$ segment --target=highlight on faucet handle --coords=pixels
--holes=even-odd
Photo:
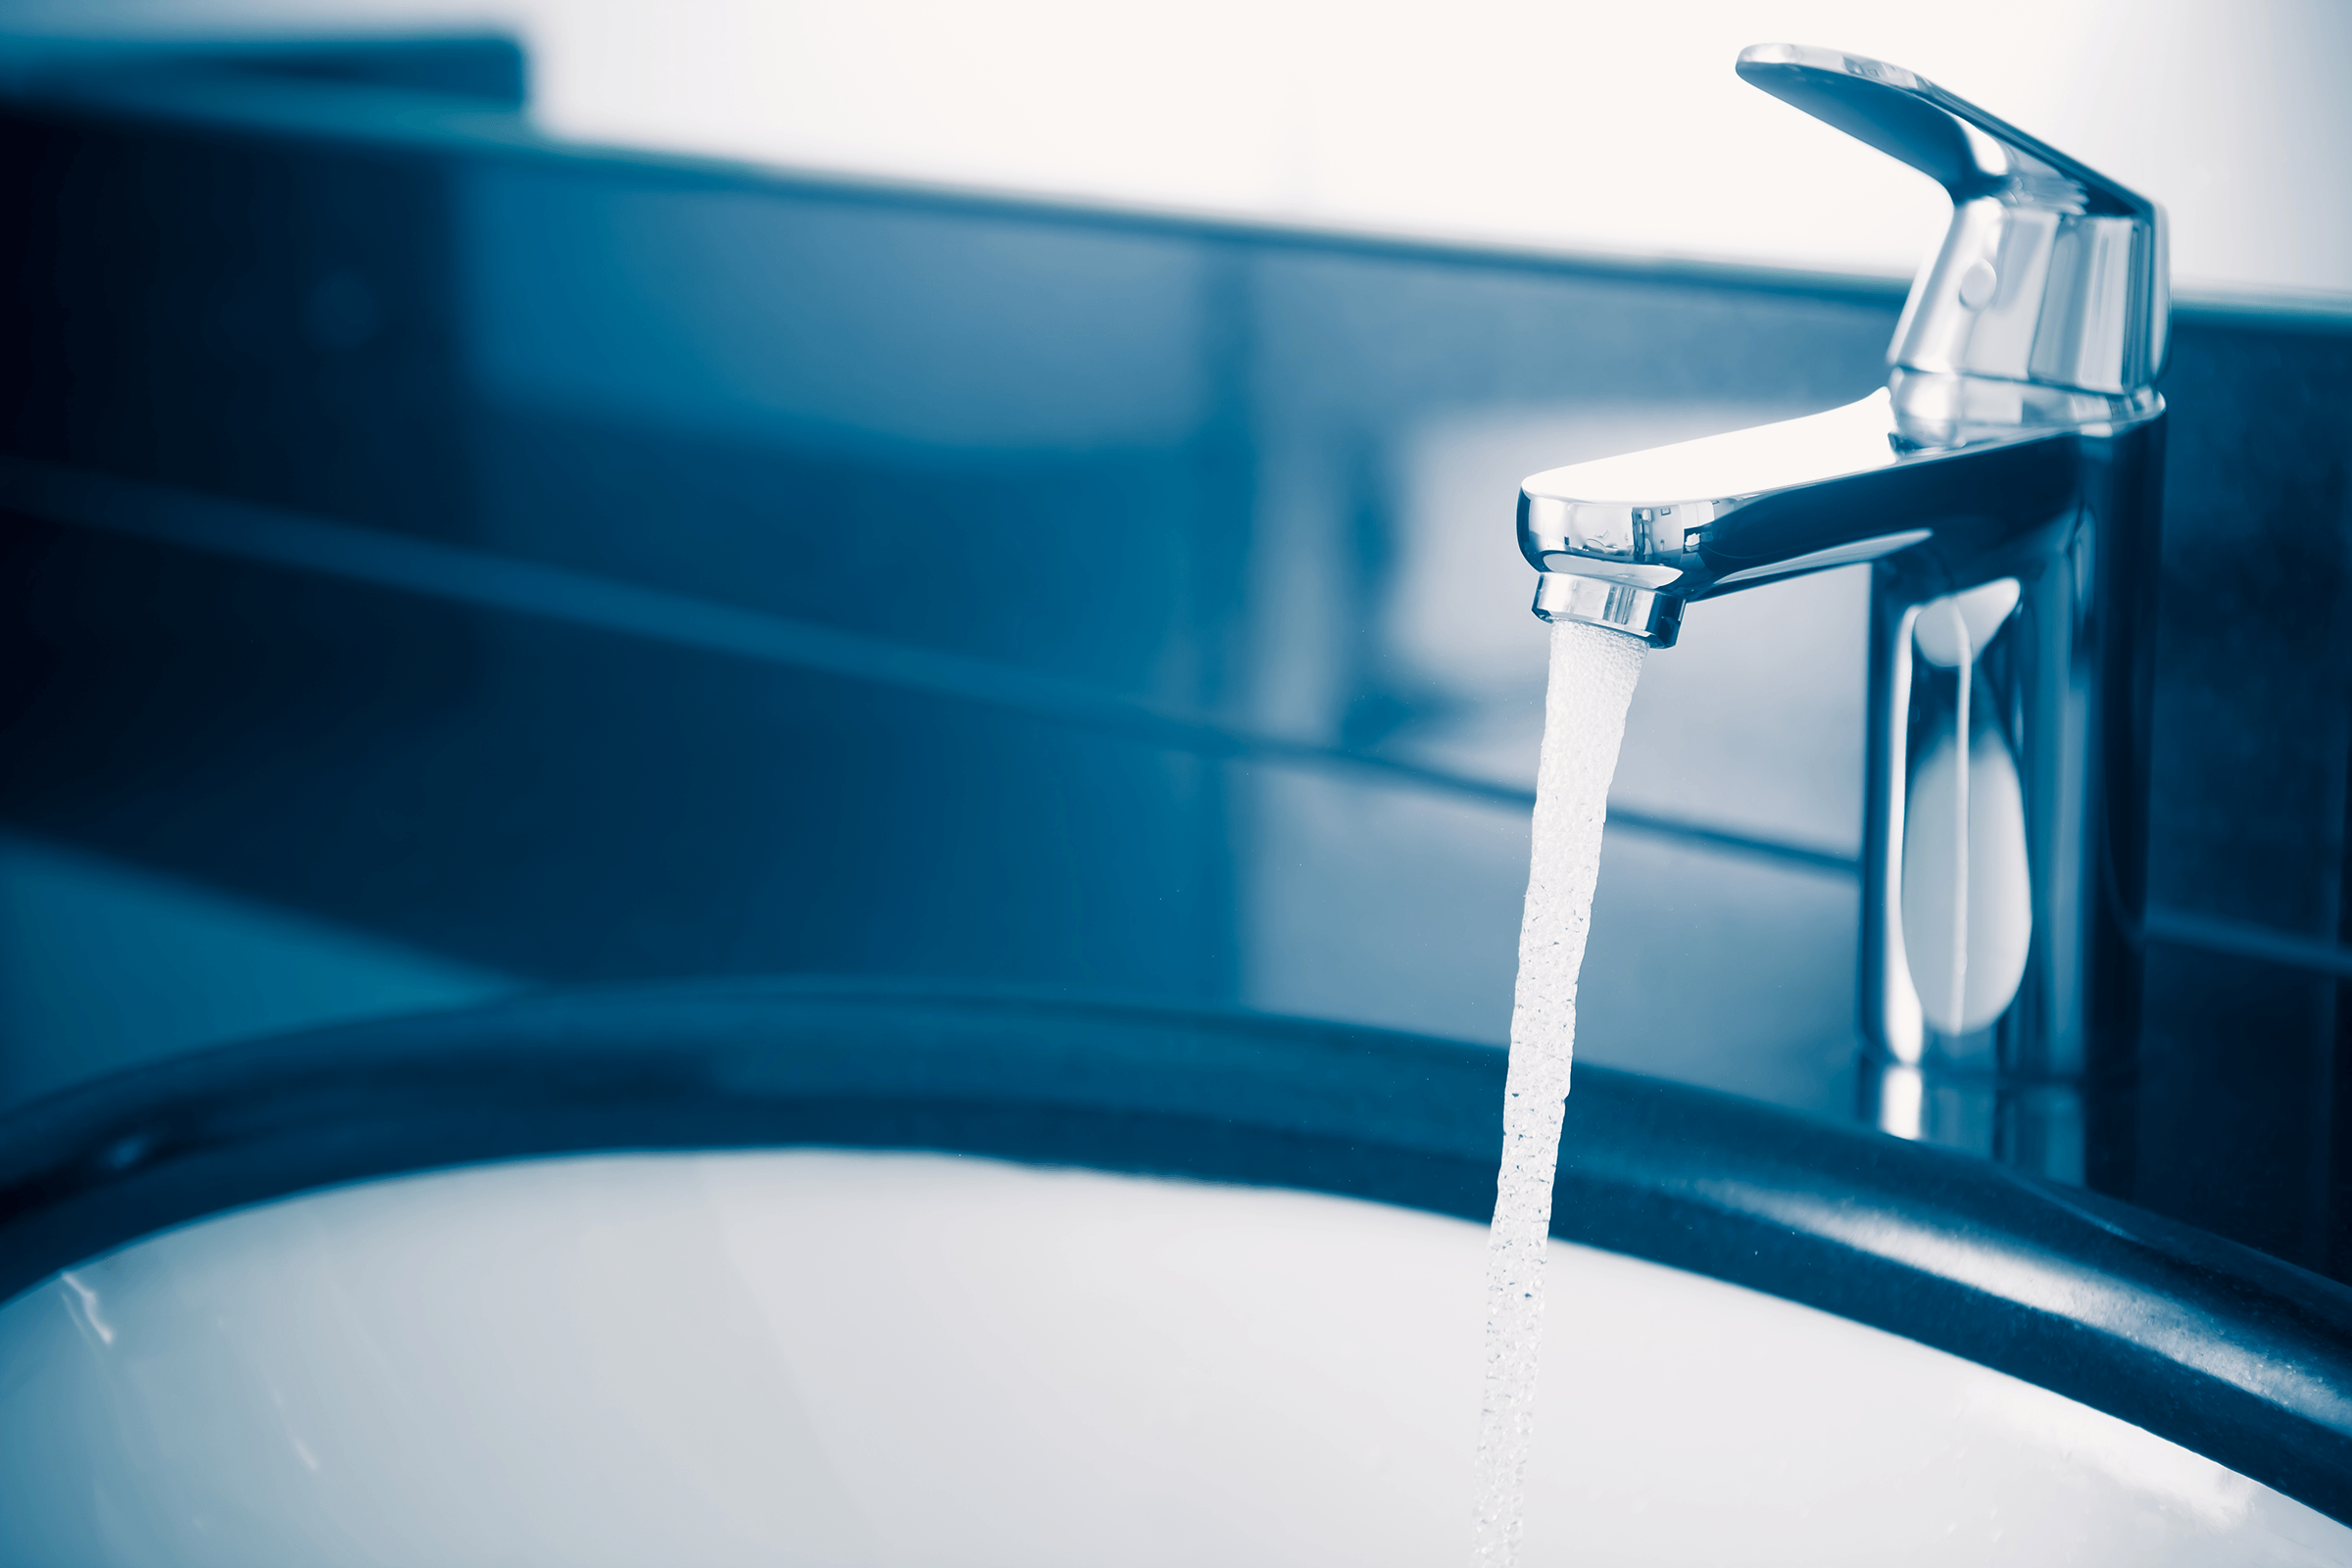
[[[1942,246],[1916,280],[1889,352],[1898,403],[1972,422],[1963,408],[2000,423],[2001,397],[1975,383],[1979,378],[2120,398],[2145,390],[2163,370],[2169,328],[2170,285],[2165,218],[2162,208],[1908,70],[1833,50],[1775,42],[1742,50],[1737,70],[1744,80],[1932,176],[1951,194],[1954,216]],[[2025,395],[2011,423],[2034,424],[2037,401]]]

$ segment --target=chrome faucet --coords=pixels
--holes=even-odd
[[[1804,571],[1865,561],[1872,564],[1862,943],[1863,1111],[1887,1131],[1974,1149],[2048,1176],[2109,1189],[2128,1186],[2144,911],[2149,717],[2164,419],[2154,382],[2164,363],[2170,301],[2165,218],[2160,208],[1908,71],[1825,49],[1758,44],[1740,56],[1742,78],[1933,176],[1950,193],[1954,213],[1940,250],[1918,275],[1894,335],[1887,385],[1859,402],[1807,417],[1546,471],[1523,482],[1519,543],[1540,575],[1536,613],[1609,627],[1670,648],[1688,604]]]

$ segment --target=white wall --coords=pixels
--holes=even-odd
[[[2175,263],[2183,287],[2352,292],[2351,5],[2342,0],[1982,0],[1965,7],[1867,0],[1690,0],[1671,6],[1593,0],[1474,0],[1409,5],[1366,0],[0,0],[0,17],[21,24],[193,26],[223,19],[346,24],[481,19],[519,28],[533,46],[541,118],[568,135],[800,165],[1151,205],[1555,248],[1692,256],[1905,275],[1940,229],[1943,198],[1929,182],[1738,81],[1731,67],[1740,46],[1766,38],[1820,43],[1886,58],[1923,73],[2168,205],[2176,219]]]

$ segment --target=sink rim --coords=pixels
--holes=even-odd
[[[1355,1197],[1483,1222],[1492,1211],[1504,1060],[1497,1049],[1352,1025],[1004,988],[802,978],[553,991],[491,1004],[242,1043],[100,1078],[0,1115],[0,1301],[87,1259],[220,1212],[351,1182],[519,1158],[576,1153],[803,1147],[934,1152]],[[1553,1236],[1721,1279],[1903,1336],[2038,1385],[2141,1427],[2352,1525],[2352,1288],[2118,1201],[2038,1181],[1985,1161],[1665,1080],[1586,1065],[1570,1100],[1551,1226]]]

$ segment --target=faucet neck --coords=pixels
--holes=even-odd
[[[2149,418],[2164,406],[2154,388],[2143,386],[2120,393],[2102,393],[1977,374],[1913,369],[1898,366],[1890,371],[1887,385],[1893,421],[1890,439],[1904,453],[1935,452],[2071,429],[2090,431]]]

